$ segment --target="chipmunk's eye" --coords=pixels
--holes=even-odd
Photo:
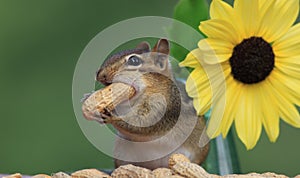
[[[138,66],[142,64],[142,60],[137,56],[134,55],[134,56],[129,57],[128,61],[127,62],[128,65],[133,66]]]

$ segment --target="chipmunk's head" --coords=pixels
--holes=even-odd
[[[97,72],[96,79],[105,85],[108,85],[114,82],[121,82],[126,83],[133,86],[138,90],[138,86],[134,84],[137,77],[146,73],[157,73],[162,74],[168,77],[172,77],[171,70],[168,58],[169,52],[169,42],[165,39],[160,39],[157,43],[152,50],[147,42],[143,42],[138,45],[135,49],[123,51],[113,55],[107,59],[105,61]]]
[[[169,129],[176,123],[180,110],[180,94],[174,81],[171,67],[169,61],[169,42],[165,39],[160,39],[151,51],[149,44],[145,42],[140,43],[136,48],[136,49],[124,51],[116,54],[108,58],[97,72],[97,80],[105,85],[109,85],[113,83],[124,83],[131,86],[135,89],[135,94],[128,102],[124,102],[118,105],[114,111],[114,115],[122,116],[124,120],[116,122],[114,126],[118,128],[118,130],[125,130],[132,133],[144,134],[155,133]],[[133,116],[129,116],[132,110],[138,114]]]

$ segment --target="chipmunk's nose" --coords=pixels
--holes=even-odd
[[[112,82],[109,80],[109,78],[105,72],[104,73],[102,69],[99,69],[96,73],[96,80],[100,82],[105,85],[108,85]]]

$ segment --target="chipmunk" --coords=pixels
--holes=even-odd
[[[96,115],[96,117],[100,117],[103,121],[110,120],[109,124],[111,124],[117,131],[118,136],[116,140],[114,151],[115,157],[115,167],[126,164],[132,164],[150,169],[154,169],[160,167],[168,167],[168,157],[173,153],[181,153],[187,156],[193,162],[199,164],[204,161],[208,153],[209,144],[200,147],[199,143],[201,135],[205,137],[205,122],[202,116],[198,117],[194,108],[191,100],[186,93],[183,84],[175,80],[169,60],[169,42],[165,39],[160,39],[152,50],[147,42],[140,43],[135,49],[120,52],[106,59],[96,74],[96,80],[105,85],[109,85],[115,82],[121,82],[132,86],[135,90],[135,95],[127,102],[119,104],[112,112],[108,112]]]

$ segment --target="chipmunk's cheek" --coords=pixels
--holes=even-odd
[[[124,72],[117,73],[112,81],[112,83],[123,83],[132,86],[135,90],[135,95],[137,95],[143,92],[147,86],[146,86],[141,73],[137,71],[138,72],[126,71],[122,71]]]
[[[128,114],[130,112],[131,112],[135,104],[135,100],[137,99],[132,99],[136,96],[133,96],[133,98],[126,100],[116,106],[114,110],[112,111],[112,115],[114,115],[118,117],[120,116],[124,116]]]

